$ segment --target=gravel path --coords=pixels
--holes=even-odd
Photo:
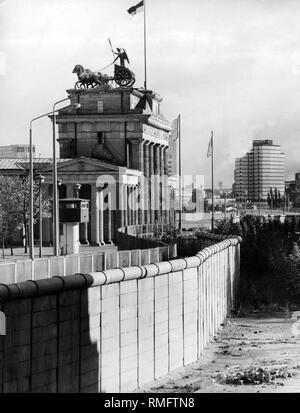
[[[237,393],[245,393],[258,392],[262,393],[275,392],[300,392],[300,328],[299,335],[292,328],[296,320],[291,318],[286,318],[283,313],[275,314],[254,314],[234,319],[229,319],[225,326],[217,335],[212,343],[206,348],[198,362],[177,370],[162,378],[140,389],[139,392],[176,393]],[[276,368],[280,369],[286,367],[292,378],[278,378],[272,383],[237,385],[223,383],[222,378],[233,372],[243,371],[252,366],[261,367],[265,369]]]

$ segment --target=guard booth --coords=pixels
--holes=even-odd
[[[61,235],[61,246],[63,255],[70,254],[78,254],[80,245],[79,238],[79,223],[89,223],[89,201],[85,199],[75,198],[67,198],[59,200],[59,215],[60,221],[63,225],[63,235]]]

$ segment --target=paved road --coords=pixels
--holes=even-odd
[[[219,333],[212,344],[204,351],[200,361],[184,368],[178,370],[161,379],[154,382],[142,388],[140,392],[173,393],[183,392],[188,393],[254,393],[271,393],[300,392],[300,328],[298,336],[293,334],[292,327],[296,321],[289,318],[285,319],[285,315],[279,313],[272,315],[265,314],[248,316],[235,319],[230,319],[226,325]],[[235,371],[242,371],[253,365],[264,367],[285,367],[293,374],[293,378],[277,379],[276,384],[241,385],[221,384],[220,375]]]

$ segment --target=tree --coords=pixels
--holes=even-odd
[[[19,185],[20,189],[18,193],[19,203],[19,208],[22,219],[22,223],[25,229],[25,253],[27,253],[27,247],[29,236],[29,225],[30,203],[30,181],[28,175],[19,180]],[[33,213],[34,222],[35,224],[39,216],[39,192],[40,188],[38,183],[34,181],[33,190]],[[42,217],[48,216],[50,209],[50,204],[51,200],[48,196],[47,198],[44,190],[42,190]]]
[[[278,207],[279,209],[282,208],[283,204],[283,199],[279,190],[278,191]]]
[[[292,220],[290,226],[290,230],[292,234],[296,234],[295,233],[297,229],[297,225],[295,216],[292,216]]]
[[[13,235],[17,229],[20,229],[23,225],[25,232],[25,253],[27,253],[28,238],[29,230],[30,200],[30,182],[28,176],[24,176],[20,177],[0,177],[0,205],[2,220],[2,240],[3,244],[8,243],[12,244]],[[39,215],[39,185],[34,181],[33,190],[33,209],[34,223]],[[45,196],[45,193],[42,193],[42,206],[43,216],[48,215],[50,207],[50,199]]]
[[[270,208],[273,209],[274,207],[274,195],[272,187],[270,187],[270,192],[271,204]]]
[[[11,246],[13,235],[20,226],[21,219],[19,211],[19,204],[18,195],[19,187],[18,182],[15,178],[7,177],[0,177],[0,217],[1,239],[3,251],[3,257],[4,255],[4,247],[9,243]]]
[[[277,188],[275,188],[274,193],[274,209],[277,209],[278,207],[278,193]]]
[[[296,231],[296,227],[297,223],[295,217],[282,223],[278,217],[271,218],[255,217],[247,215],[241,218],[241,222],[242,236],[243,240],[241,244],[241,290],[244,303],[255,306],[260,305],[283,305],[287,302],[298,304],[300,297],[300,238]],[[228,220],[226,226],[224,222],[218,222],[215,232],[230,235],[237,234],[236,224],[231,223],[228,226]],[[251,286],[255,286],[255,293],[251,293]]]
[[[272,202],[271,197],[269,192],[267,195],[267,202],[270,209],[271,209]]]

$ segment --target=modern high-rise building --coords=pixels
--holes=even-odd
[[[29,145],[25,144],[18,144],[14,145],[0,146],[0,158],[12,159],[21,158],[29,158],[30,154],[30,150]],[[35,146],[33,146],[33,154],[35,154]]]
[[[235,163],[234,180],[235,192],[236,198],[242,200],[246,198],[255,202],[260,201],[266,201],[271,187],[273,191],[276,189],[283,195],[285,190],[284,171],[284,154],[280,145],[275,145],[272,140],[254,140],[251,150],[245,156],[236,159]]]

